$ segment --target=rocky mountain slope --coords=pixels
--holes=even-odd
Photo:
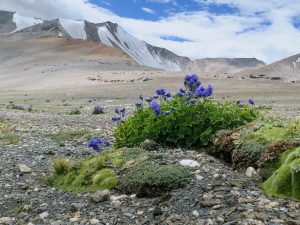
[[[237,73],[244,70],[249,69],[254,69],[259,68],[265,66],[265,63],[255,58],[205,58],[203,59],[195,60],[189,63],[186,69],[188,71],[195,71],[200,74],[213,74],[211,75],[217,74],[228,73],[230,74]]]
[[[254,70],[243,71],[242,74],[245,75],[251,75],[254,77],[278,77],[278,79],[299,80],[300,78],[300,54],[297,54],[281,60],[265,66]]]
[[[47,36],[64,37],[70,39],[76,39],[93,41],[101,43],[109,46],[118,48],[132,57],[137,62],[142,65],[172,71],[179,71],[189,63],[190,59],[186,57],[179,56],[163,48],[156,47],[149,44],[134,37],[117,24],[111,22],[97,23],[97,24],[86,21],[76,21],[64,19],[58,19],[49,21],[26,17],[23,16],[17,13],[0,11],[0,34],[5,34],[10,36],[10,38],[38,38]]]

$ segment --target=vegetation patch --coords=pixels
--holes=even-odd
[[[125,148],[112,152],[102,153],[94,156],[85,160],[77,162],[72,162],[67,159],[61,159],[54,162],[53,167],[53,171],[48,175],[44,177],[44,181],[49,185],[54,187],[61,188],[68,191],[77,192],[89,191],[93,192],[99,190],[107,189],[111,189],[115,188],[118,182],[117,173],[120,173],[120,168],[128,162],[134,160],[143,155],[144,151],[140,149],[129,149]]]
[[[22,138],[21,137],[21,136],[16,133],[16,128],[13,126],[8,125],[4,122],[1,122],[0,120],[0,146],[3,146],[12,144],[16,144],[20,142]]]
[[[224,158],[228,162],[232,163],[234,168],[242,168],[250,166],[257,167],[261,167],[265,161],[276,161],[280,153],[295,147],[300,140],[300,121],[284,120],[280,119],[268,118],[267,119],[263,119],[252,124],[230,131],[226,131],[219,133],[219,134],[215,141],[215,148],[210,153],[218,157]]]
[[[300,201],[300,147],[281,153],[278,161],[273,163],[272,166],[275,170],[272,176],[267,180],[263,184],[264,191],[269,195],[271,195],[298,200]]]
[[[127,173],[126,173],[120,178],[119,185],[118,189],[122,192],[129,194],[132,193],[136,193],[138,197],[151,197],[159,195],[163,192],[185,187],[191,180],[192,178],[190,169],[179,165],[159,165],[152,162],[144,162],[130,168]]]

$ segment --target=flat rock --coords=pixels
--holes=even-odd
[[[32,169],[26,165],[24,164],[23,164],[19,166],[19,169],[21,173],[31,173],[32,171]]]
[[[192,167],[192,168],[196,167],[200,167],[200,165],[197,161],[188,159],[184,159],[180,161],[180,164],[184,166]]]

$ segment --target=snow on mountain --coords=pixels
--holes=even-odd
[[[14,13],[13,17],[13,21],[16,25],[16,29],[12,32],[15,32],[19,30],[24,29],[24,28],[32,26],[43,22],[43,20],[34,18],[26,17],[21,15],[17,13]]]
[[[163,48],[153,46],[135,37],[128,33],[117,24],[111,22],[97,23],[97,24],[86,21],[76,21],[65,19],[50,20],[50,21],[26,17],[17,13],[0,11],[0,35],[13,35],[19,38],[31,38],[29,37],[39,38],[45,36],[63,37],[69,39],[73,39],[88,40],[101,43],[110,46],[121,49],[121,50],[129,55],[137,62],[142,65],[162,69],[169,71],[181,71],[190,62],[190,58],[179,56]]]
[[[86,40],[87,38],[85,30],[85,22],[83,21],[76,21],[64,19],[59,19],[59,22],[61,25],[68,33],[73,39],[77,39]]]

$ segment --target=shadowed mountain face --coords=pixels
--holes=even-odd
[[[117,24],[111,22],[97,23],[97,24],[86,21],[77,21],[62,19],[58,19],[49,21],[25,17],[16,13],[0,11],[0,34],[4,34],[16,39],[33,38],[38,38],[47,36],[62,37],[70,39],[74,39],[94,41],[113,47],[118,48],[129,55],[141,65],[172,71],[179,71],[183,68],[190,62],[190,58],[179,56],[163,48],[156,47],[138,39],[128,33]]]

